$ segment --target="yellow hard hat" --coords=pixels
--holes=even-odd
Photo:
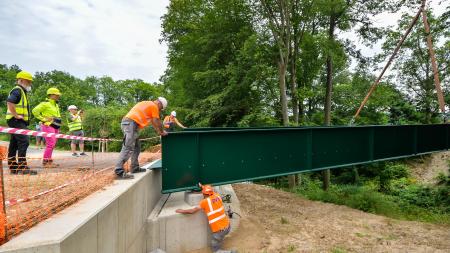
[[[33,81],[33,76],[28,72],[24,71],[20,71],[16,76],[16,79],[23,79],[31,81]]]
[[[50,87],[47,91],[47,95],[56,95],[60,96],[61,94],[61,93],[58,88],[52,87],[51,89]]]

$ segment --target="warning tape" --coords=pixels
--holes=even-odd
[[[124,141],[121,139],[97,138],[76,136],[64,134],[60,134],[37,131],[25,129],[12,128],[0,126],[0,132],[4,133],[13,134],[18,134],[31,136],[48,137],[54,137],[60,139],[76,140],[97,141],[102,141],[106,142],[111,141]],[[160,136],[155,137],[140,139],[140,141],[144,141],[153,139],[160,138]]]
[[[31,136],[50,137],[54,137],[59,139],[80,140],[94,141],[98,140],[103,141],[123,141],[115,139],[99,138],[85,137],[69,135],[44,132],[37,131],[25,129],[12,128],[0,126],[0,132],[4,133],[15,134],[27,135]]]

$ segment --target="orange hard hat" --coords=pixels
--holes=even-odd
[[[202,193],[206,195],[212,195],[214,193],[213,188],[211,185],[202,185]]]

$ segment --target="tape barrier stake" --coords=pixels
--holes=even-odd
[[[0,179],[0,185],[1,183],[0,190],[1,190],[0,197],[0,245],[6,242],[7,240],[7,226],[5,198],[4,181],[3,155],[0,161],[1,165],[0,166],[0,174],[1,172]],[[6,148],[0,151],[1,152],[5,152]]]

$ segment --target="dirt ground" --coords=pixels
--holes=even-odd
[[[407,163],[411,169],[412,177],[416,179],[420,182],[426,184],[432,184],[436,183],[436,178],[440,172],[446,175],[449,175],[450,151],[446,151],[448,152],[443,152],[432,154],[428,156],[425,156],[421,158],[417,158]]]
[[[368,213],[342,206],[307,200],[294,194],[255,184],[238,184],[233,186],[240,201],[243,218],[238,229],[226,239],[224,249],[237,249],[239,253],[247,252],[450,252],[450,227],[418,222],[396,220]]]

